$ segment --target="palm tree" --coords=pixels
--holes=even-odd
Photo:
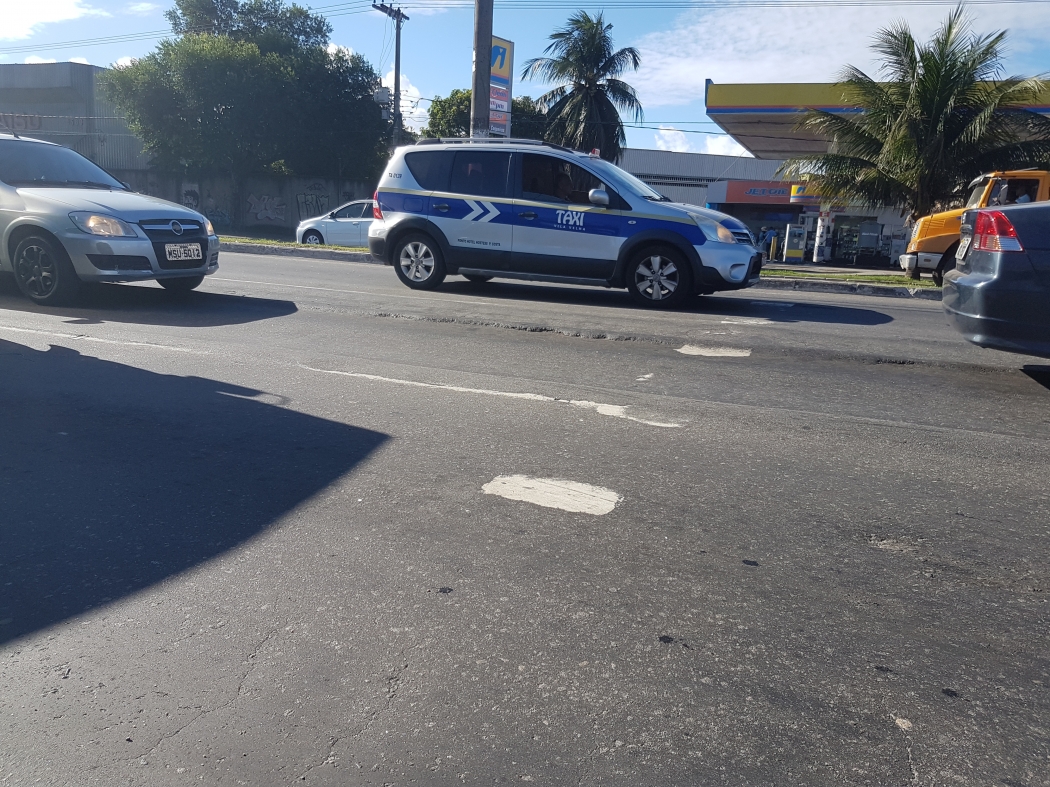
[[[821,110],[809,111],[800,125],[831,141],[830,153],[789,159],[781,170],[787,177],[808,177],[823,196],[873,206],[900,207],[918,218],[957,199],[971,180],[983,172],[1044,164],[1050,160],[1050,120],[1026,108],[1047,86],[1041,78],[1002,77],[1004,31],[981,36],[971,32],[961,6],[953,11],[928,43],[917,42],[906,23],[899,22],[876,33],[872,49],[881,55],[880,81],[849,65],[840,79],[847,102],[863,111],[845,116]]]
[[[580,150],[599,149],[603,158],[614,162],[619,158],[626,141],[620,110],[627,112],[638,122],[643,119],[643,110],[633,88],[619,78],[627,69],[638,70],[641,56],[633,46],[613,51],[612,24],[605,24],[602,12],[593,17],[584,11],[577,11],[565,26],[550,36],[551,43],[543,52],[548,56],[528,60],[521,75],[523,79],[538,78],[556,86],[537,100],[537,105],[548,114],[546,140]]]

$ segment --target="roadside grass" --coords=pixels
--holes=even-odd
[[[312,248],[309,245],[296,243],[295,241],[280,240],[263,238],[229,235],[220,235],[220,242],[230,242],[280,246],[284,247],[305,248]],[[334,248],[342,250],[348,250],[357,251],[368,250],[363,247],[354,247],[338,246],[327,244],[319,248]]]
[[[761,275],[773,278],[791,278],[859,283],[888,285],[912,288],[937,288],[931,279],[912,280],[902,275],[894,275],[838,273],[823,273],[799,271],[768,267],[764,267]]]

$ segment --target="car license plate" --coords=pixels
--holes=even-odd
[[[972,240],[972,236],[963,238],[959,246],[955,255],[956,260],[962,260],[965,256]]]
[[[197,260],[202,260],[202,252],[200,244],[165,244],[166,257],[168,261]]]

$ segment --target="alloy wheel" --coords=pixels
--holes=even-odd
[[[425,243],[414,241],[405,245],[400,254],[399,263],[402,271],[409,280],[417,282],[426,281],[433,273],[435,266],[435,259],[432,251]]]
[[[635,285],[639,292],[646,298],[653,301],[661,301],[671,297],[677,289],[680,283],[680,274],[677,266],[670,258],[658,255],[653,255],[641,261],[635,269]]]
[[[57,282],[57,268],[56,263],[49,251],[42,246],[34,244],[23,247],[15,265],[16,275],[24,290],[36,299],[43,299],[50,295],[55,289]]]

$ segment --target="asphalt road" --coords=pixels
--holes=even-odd
[[[624,292],[451,279],[437,293],[410,292],[382,266],[224,253],[219,273],[184,299],[152,285],[92,288],[77,309],[37,310],[0,284],[0,785],[422,785],[516,783],[603,785],[1050,785],[1050,582],[1050,362],[970,347],[947,327],[937,303],[867,297],[756,291],[702,299],[671,314],[635,310]]]

